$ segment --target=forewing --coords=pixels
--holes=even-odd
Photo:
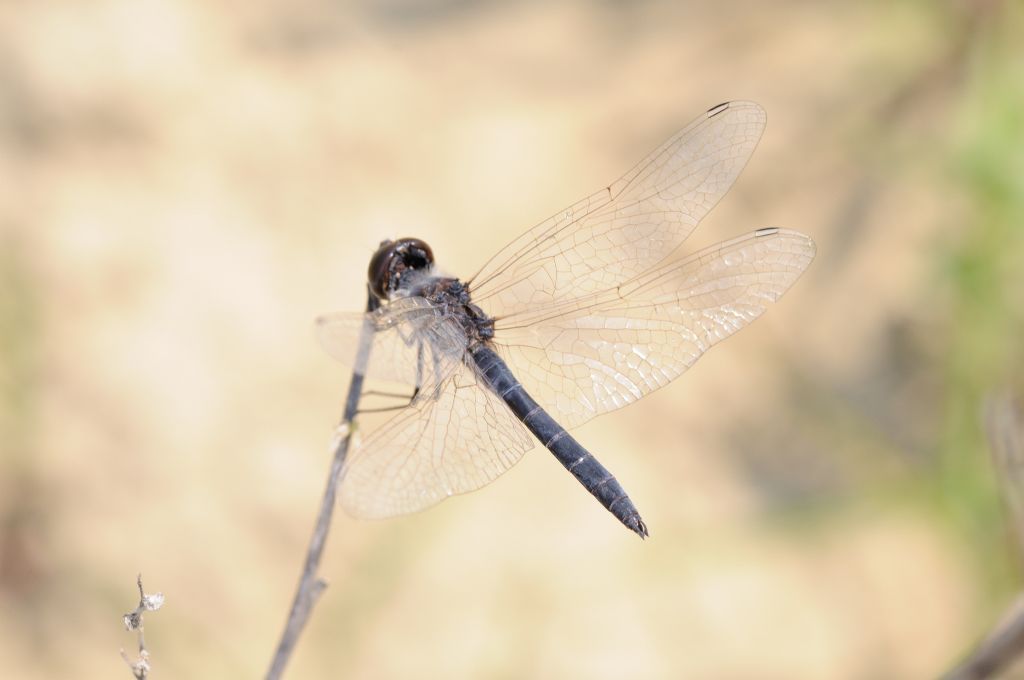
[[[609,289],[651,268],[680,245],[727,191],[749,159],[763,131],[767,116],[758,104],[750,102],[728,102],[710,110],[675,135],[616,182],[564,210],[529,231],[495,255],[470,282],[474,301],[495,318],[506,317],[563,299]]]
[[[475,490],[489,483],[514,465],[534,445],[531,436],[500,399],[476,380],[471,369],[462,362],[448,365],[449,374],[432,394],[420,399],[378,428],[350,454],[343,472],[340,501],[348,514],[363,518],[382,518],[420,511],[451,496]]]
[[[622,407],[677,378],[708,349],[757,318],[792,285],[813,259],[816,247],[808,236],[787,230],[764,229],[699,252],[683,260],[660,266],[608,291],[547,306],[496,325],[495,338],[512,369],[526,389],[566,427],[578,426],[596,415]]]
[[[331,356],[349,366],[353,365],[362,335],[363,323],[369,323],[373,332],[369,339],[372,343],[366,375],[367,379],[398,383],[410,387],[441,384],[441,366],[448,364],[446,355],[461,356],[465,348],[465,336],[457,333],[445,321],[443,310],[421,297],[398,298],[370,313],[337,313],[319,317],[316,321],[316,332],[321,345]]]

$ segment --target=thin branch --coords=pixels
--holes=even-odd
[[[1024,413],[1011,394],[1002,394],[988,398],[985,410],[986,428],[994,464],[1011,517],[1011,521],[1020,549],[1024,549]],[[981,680],[992,677],[1009,668],[1024,653],[1024,594],[1020,594],[990,633],[964,661],[945,676],[943,680]]]
[[[340,425],[326,484],[318,516],[308,548],[303,569],[286,624],[269,669],[265,677],[269,680],[277,680],[281,677],[299,638],[320,596],[327,586],[327,582],[318,576],[319,567],[334,511],[338,484],[350,444],[353,420],[357,411],[370,351],[373,329],[371,322],[367,319],[363,327],[343,415]],[[367,290],[367,312],[373,312],[378,306],[377,299]]]
[[[1002,671],[1008,669],[1014,660],[1018,658],[1024,646],[1024,595],[1019,595],[993,630],[965,661],[944,677],[944,680],[979,680],[995,677]]]
[[[988,397],[985,406],[985,428],[994,465],[1004,498],[1010,512],[1011,526],[1014,532],[1018,549],[1024,552],[1024,413],[1019,402],[1009,392]]]
[[[145,646],[143,620],[143,612],[148,611],[155,611],[163,605],[164,597],[162,593],[146,594],[143,588],[141,573],[137,576],[137,584],[140,598],[139,603],[134,610],[124,615],[123,622],[128,631],[137,630],[139,659],[133,661],[122,648],[121,656],[132,672],[136,680],[147,680],[150,671],[149,654]]]

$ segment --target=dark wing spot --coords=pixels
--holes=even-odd
[[[728,109],[730,105],[730,102],[724,102],[711,108],[707,112],[707,117],[709,118],[719,114]]]

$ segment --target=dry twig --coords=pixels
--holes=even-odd
[[[369,356],[373,328],[368,321],[363,327],[359,351],[355,359],[353,371],[342,420],[340,425],[325,489],[316,523],[308,548],[302,574],[293,601],[286,625],[266,676],[267,680],[279,680],[287,663],[319,597],[328,585],[317,574],[334,510],[338,484],[350,443],[353,419],[356,415]],[[376,298],[367,291],[367,313],[377,308]]]
[[[120,654],[132,671],[136,680],[147,680],[150,671],[149,654],[145,646],[143,620],[143,611],[157,611],[164,603],[163,593],[145,594],[143,587],[141,574],[138,574],[137,583],[140,598],[139,603],[134,610],[124,615],[123,620],[125,626],[128,631],[137,630],[138,640],[138,660],[132,661],[122,647]]]
[[[1018,548],[1024,550],[1024,414],[1019,403],[1009,394],[1001,394],[989,398],[985,410],[985,423],[994,464],[1011,516],[1012,527],[1017,537]],[[945,676],[945,680],[980,680],[993,677],[1010,666],[1024,651],[1024,594],[1019,594],[1000,621],[967,659]]]

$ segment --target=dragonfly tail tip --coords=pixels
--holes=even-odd
[[[649,535],[647,527],[644,521],[637,515],[629,518],[629,521],[624,523],[627,527],[638,535],[642,539],[646,539]]]

